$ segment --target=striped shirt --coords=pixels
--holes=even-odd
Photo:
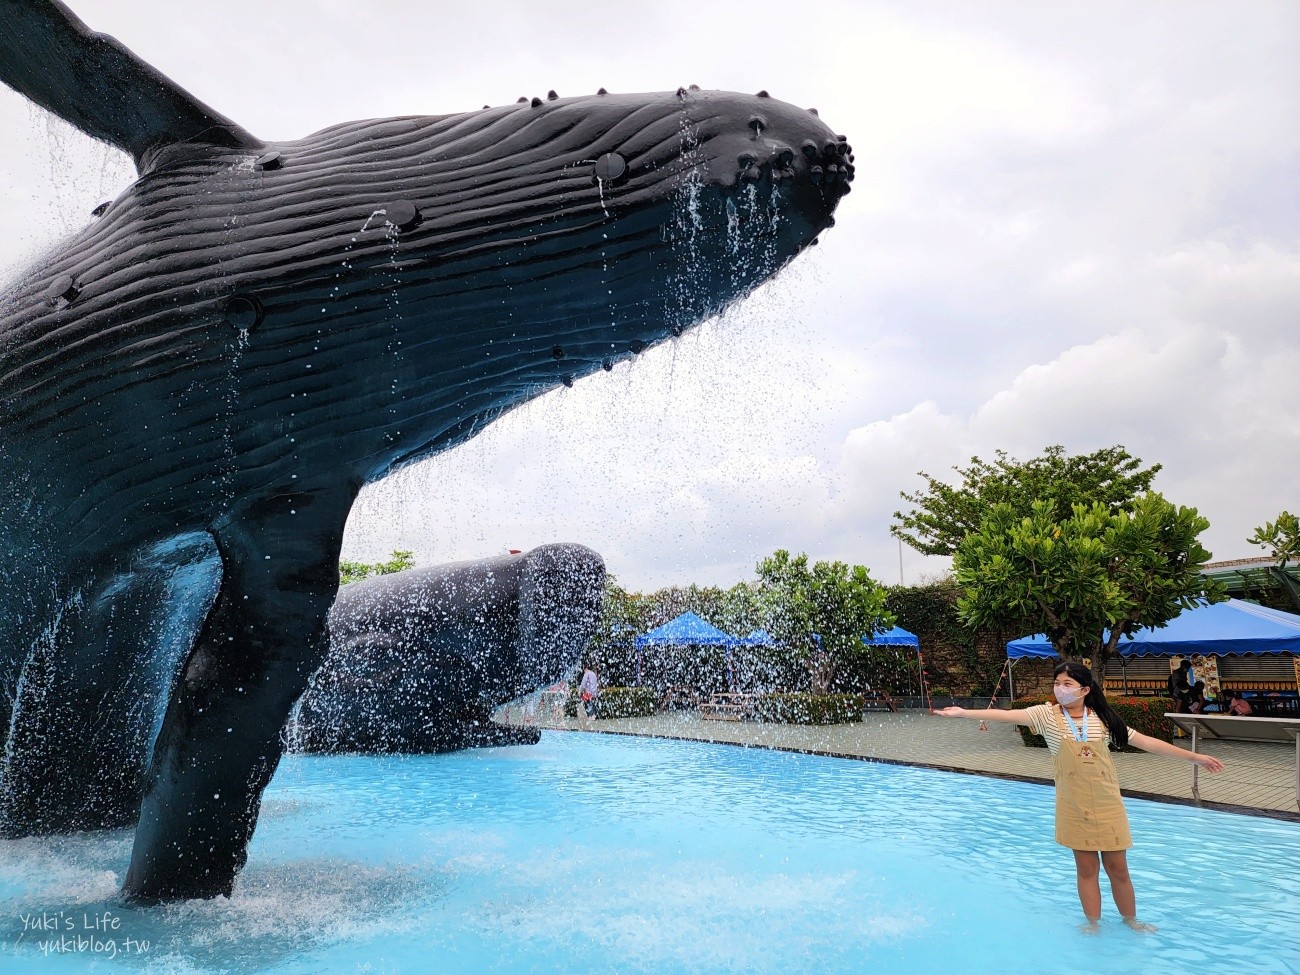
[[[1045,738],[1050,754],[1056,755],[1064,737],[1070,735],[1069,725],[1063,716],[1059,724],[1054,713],[1056,706],[1048,704],[1042,704],[1025,709],[1024,713],[1030,720],[1029,729]],[[1087,708],[1087,739],[1091,742],[1103,742],[1109,745],[1110,739],[1109,731],[1103,721],[1098,717],[1093,709]],[[1129,735],[1137,734],[1130,728]],[[1078,727],[1081,722],[1076,719],[1075,723]]]

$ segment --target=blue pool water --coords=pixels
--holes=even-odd
[[[716,745],[549,732],[538,746],[412,758],[288,757],[269,790],[249,861],[234,897],[136,911],[114,897],[129,857],[129,832],[0,843],[0,971],[42,973],[472,973],[930,973],[1181,973],[1220,970],[1259,973],[1300,973],[1300,824],[1128,800],[1137,845],[1129,856],[1142,916],[1161,930],[1145,937],[1122,928],[1108,899],[1102,934],[1082,935],[1071,856],[1053,843],[1051,788],[919,769]],[[58,931],[23,929],[41,915]]]

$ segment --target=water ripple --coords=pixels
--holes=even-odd
[[[959,963],[964,973],[1050,973],[1052,958],[1070,959],[1064,969],[1159,974],[1205,970],[1208,959],[1229,950],[1235,968],[1264,973],[1291,973],[1300,954],[1300,828],[1292,823],[1134,800],[1127,801],[1136,842],[1129,859],[1143,917],[1160,925],[1160,933],[1142,938],[1121,927],[1109,903],[1100,937],[1080,935],[1071,855],[1053,842],[1051,788],[913,768],[698,743],[547,733],[539,746],[417,757],[287,757],[266,796],[266,810],[234,898],[140,910],[126,910],[113,894],[129,853],[129,833],[0,843],[0,888],[7,920],[0,934],[33,973],[82,971],[78,957],[46,958],[15,942],[22,911],[91,907],[115,911],[132,931],[157,946],[147,958],[97,959],[97,972],[320,972],[559,973],[574,970],[644,973],[916,973]]]

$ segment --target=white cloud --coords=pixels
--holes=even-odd
[[[1272,396],[1270,390],[1288,387],[1300,373],[1300,347],[1272,355],[1233,336],[1203,328],[1190,328],[1183,334],[1163,341],[1135,331],[1106,337],[1068,350],[1049,363],[1029,367],[970,415],[944,414],[930,401],[903,415],[854,429],[845,438],[842,463],[830,476],[843,479],[842,495],[856,499],[854,512],[843,512],[839,526],[854,525],[854,513],[867,512],[852,547],[867,553],[883,578],[891,577],[894,553],[886,543],[869,540],[895,496],[878,485],[882,471],[890,487],[920,488],[922,481],[907,474],[920,468],[945,480],[974,454],[989,458],[999,448],[1024,459],[1057,442],[1074,452],[1086,452],[1120,442],[1146,461],[1165,465],[1154,486],[1175,502],[1194,506],[1212,520],[1206,541],[1220,558],[1241,554],[1252,528],[1295,502],[1297,461],[1300,456],[1300,420],[1284,398]]]
[[[733,581],[778,545],[870,564],[881,578],[897,578],[898,550],[887,529],[899,490],[1001,447],[1024,457],[1055,441],[1082,451],[1121,441],[1146,460],[1166,464],[1157,486],[1210,516],[1216,556],[1243,555],[1250,526],[1296,502],[1300,445],[1292,394],[1300,367],[1300,201],[1293,176],[1300,166],[1300,88],[1290,83],[1300,46],[1300,21],[1292,4],[897,3],[832,1],[805,18],[785,5],[709,6],[671,0],[662,4],[504,3],[443,9],[417,3],[168,3],[163,0],[72,0],[91,26],[111,32],[216,108],[266,138],[293,138],[346,118],[468,109],[547,91],[666,90],[683,83],[755,91],[814,106],[855,144],[859,176],[825,242],[729,317],[505,417],[474,441],[366,492],[349,528],[348,554],[372,558],[394,547],[414,548],[422,562],[473,557],[564,538],[593,545],[629,585]],[[86,219],[89,209],[126,182],[125,158],[50,124],[15,95],[0,90],[0,267],[8,269]],[[905,552],[908,578],[933,568]]]

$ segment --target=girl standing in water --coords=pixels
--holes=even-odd
[[[1089,668],[1071,661],[1055,667],[1053,692],[1058,703],[1039,705],[1020,710],[945,708],[934,713],[943,717],[960,717],[1025,725],[1044,737],[1052,755],[1056,794],[1056,841],[1074,852],[1078,893],[1087,922],[1084,931],[1096,931],[1102,914],[1098,862],[1108,875],[1113,899],[1126,925],[1140,932],[1155,931],[1154,926],[1137,921],[1134,892],[1125,853],[1133,844],[1108,745],[1131,745],[1152,753],[1189,760],[1212,772],[1222,771],[1223,763],[1213,756],[1193,752],[1129,729],[1108,705]]]

